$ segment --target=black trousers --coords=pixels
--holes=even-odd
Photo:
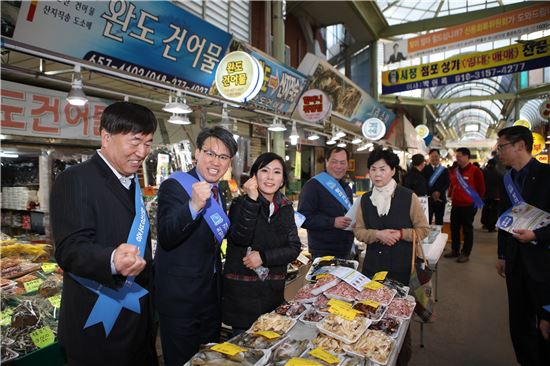
[[[446,201],[434,201],[432,197],[429,197],[429,224],[431,225],[433,218],[434,214],[435,216],[435,225],[443,225],[443,220],[445,209]]]
[[[166,366],[183,366],[192,356],[198,352],[200,345],[215,342],[219,342],[221,326],[221,307],[217,285],[217,281],[212,281],[214,282],[209,296],[205,297],[202,302],[204,305],[193,314],[185,317],[173,317],[166,314],[159,314],[160,326],[160,333],[164,360]]]
[[[541,302],[537,297],[544,289],[548,290],[548,284],[541,283],[530,277],[521,262],[521,258],[517,258],[518,263],[511,271],[506,273],[506,281],[508,293],[509,313],[509,324],[511,337],[517,360],[523,366],[531,365],[535,366],[550,365],[550,341],[545,340],[542,336],[538,326],[540,320],[537,316],[538,307]]]
[[[452,250],[460,253],[460,231],[463,230],[463,237],[464,241],[462,250],[462,254],[469,256],[473,246],[473,222],[477,209],[472,206],[459,207],[453,206],[451,212],[451,226]]]
[[[482,213],[481,222],[486,228],[490,230],[494,230],[498,217],[498,205],[499,201],[492,199],[484,199],[484,205],[482,209]]]

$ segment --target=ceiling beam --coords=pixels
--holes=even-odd
[[[356,13],[361,20],[364,25],[372,36],[373,39],[378,39],[380,38],[379,34],[385,29],[389,26],[382,12],[376,3],[377,2],[365,1],[349,1],[349,5]]]
[[[414,22],[409,22],[390,26],[378,33],[380,38],[388,38],[410,33],[416,33],[435,29],[444,28],[466,23],[472,21],[481,19],[506,12],[538,4],[541,2],[531,1],[524,2],[475,11],[455,15],[426,19]]]

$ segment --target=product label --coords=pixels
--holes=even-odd
[[[359,302],[361,303],[374,308],[375,309],[377,309],[380,305],[380,303],[375,301],[369,300],[364,300]]]
[[[60,295],[56,295],[48,298],[48,300],[52,305],[52,306],[56,308],[60,308],[61,301],[61,297]]]
[[[285,365],[286,366],[321,366],[323,365],[319,363],[314,361],[296,357],[292,357]]]
[[[352,305],[352,304],[341,300],[335,299],[330,299],[327,304],[332,307],[339,307],[345,309],[351,309]]]
[[[383,287],[384,286],[380,283],[376,281],[369,281],[364,287],[368,289],[376,291],[377,290]]]
[[[247,350],[227,342],[223,342],[225,343],[218,344],[211,347],[211,350],[224,354],[226,354],[230,356],[234,356],[239,353],[241,352],[245,352]]]
[[[34,292],[38,290],[43,281],[42,279],[36,279],[34,280],[28,281],[23,283],[25,290],[26,293]]]
[[[320,257],[319,262],[326,261],[330,261],[335,259],[335,257],[333,256],[322,256],[324,257]]]
[[[13,313],[13,309],[12,308],[8,308],[0,313],[0,326],[4,326],[12,324],[11,323],[11,317]]]
[[[350,308],[348,309],[336,306],[336,307],[333,306],[329,308],[329,312],[338,316],[346,320],[353,320],[357,314],[359,312],[355,310]]]
[[[375,274],[372,279],[374,281],[383,281],[386,277],[388,273],[387,271],[380,271]]]
[[[57,264],[55,263],[43,263],[41,267],[43,272],[47,274],[50,273],[54,272],[57,268]]]
[[[39,348],[43,348],[55,342],[55,336],[52,330],[48,327],[44,327],[39,329],[38,329],[30,333],[30,336],[34,344]]]
[[[255,334],[259,335],[271,340],[272,339],[276,339],[281,337],[281,335],[275,332],[271,331],[260,331],[255,333]]]
[[[327,363],[332,364],[338,364],[340,361],[340,359],[330,353],[319,347],[318,347],[309,352],[309,354]]]

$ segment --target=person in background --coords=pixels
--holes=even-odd
[[[457,166],[451,170],[450,177],[451,184],[449,191],[452,200],[451,223],[452,251],[443,255],[447,258],[457,258],[457,262],[462,263],[469,261],[469,257],[473,246],[473,220],[478,208],[483,205],[481,198],[485,193],[485,184],[483,174],[481,170],[469,162],[471,154],[469,149],[463,147],[456,150],[456,156]],[[460,253],[460,233],[462,229],[464,242]]]
[[[219,341],[221,322],[221,242],[230,225],[225,212],[225,203],[219,192],[218,182],[227,171],[237,150],[237,144],[229,131],[219,126],[199,132],[196,143],[196,167],[187,173],[179,172],[173,174],[161,184],[158,194],[158,245],[155,260],[155,283],[156,293],[155,300],[159,315],[163,354],[166,365],[184,365],[198,350],[200,345]]]
[[[427,236],[429,231],[429,226],[419,200],[415,193],[409,189],[397,184],[393,177],[396,169],[399,164],[399,157],[391,151],[378,148],[372,151],[367,161],[370,176],[374,186],[372,191],[363,195],[356,213],[356,226],[353,231],[356,238],[367,244],[366,254],[362,269],[362,273],[369,277],[380,271],[388,271],[387,277],[408,285],[411,273],[413,230],[420,241]],[[409,329],[398,360],[398,365],[406,365],[410,359],[412,352]]]
[[[349,153],[345,148],[333,147],[328,152],[326,160],[326,172],[321,173],[307,181],[300,192],[298,210],[306,219],[302,226],[307,232],[309,250],[314,258],[325,256],[334,256],[347,259],[350,255],[354,239],[352,231],[347,231],[352,219],[345,215],[350,208],[353,201],[352,191],[348,184],[343,180],[348,167]]]
[[[406,60],[406,56],[404,56],[402,52],[399,51],[399,44],[397,43],[396,42],[393,46],[393,52],[390,56],[387,63],[393,63],[401,61]]]
[[[494,159],[490,159],[487,164],[483,172],[486,187],[482,212],[481,222],[488,231],[489,232],[495,232],[496,230],[495,226],[498,218],[498,207],[500,199],[500,186],[502,183],[502,177],[496,169],[496,162]]]
[[[405,176],[403,180],[403,186],[408,188],[412,190],[418,197],[427,196],[428,194],[428,186],[427,181],[422,172],[426,164],[425,163],[424,154],[416,154],[412,156],[412,160],[411,167],[408,172]]]
[[[148,229],[138,239],[137,232],[131,230],[133,222],[143,219],[139,214],[143,208],[140,189],[136,174],[150,152],[157,121],[152,111],[143,106],[128,102],[117,102],[110,105],[104,110],[100,121],[101,147],[89,160],[66,170],[57,177],[50,196],[51,219],[56,261],[64,272],[64,277],[58,335],[61,347],[66,353],[68,365],[157,365],[157,359],[154,343],[156,334],[153,325],[152,292],[152,255]],[[102,323],[84,327],[99,297],[94,290],[103,288],[121,291],[129,277],[135,277],[135,283],[150,292],[139,299],[140,314],[123,308],[107,336]],[[116,311],[109,308],[108,313]]]
[[[449,172],[440,162],[440,153],[438,149],[431,149],[429,152],[429,161],[430,163],[425,166],[422,172],[428,183],[429,205],[429,223],[431,224],[435,215],[435,225],[443,225],[443,219],[445,211],[446,201],[446,192],[450,185]]]
[[[550,225],[535,230],[515,229],[512,233],[499,229],[498,234],[498,258],[496,266],[498,274],[506,279],[508,295],[509,321],[510,333],[518,364],[539,366],[550,365],[550,345],[549,341],[550,315],[543,307],[550,304]],[[506,175],[502,186],[500,212],[504,212],[520,203],[524,202],[550,213],[550,166],[539,162],[531,156],[533,137],[529,129],[522,126],[512,126],[498,131],[498,155],[503,164],[512,168]]]
[[[269,152],[259,156],[251,167],[250,178],[242,187],[246,194],[235,199],[231,205],[229,217],[232,224],[228,237],[227,256],[224,268],[222,312],[224,323],[233,327],[233,336],[245,332],[260,315],[272,311],[284,302],[284,291],[287,265],[298,257],[301,247],[297,232],[292,203],[279,190],[288,183],[288,175],[283,158],[276,154]],[[255,272],[263,268],[269,269],[264,274]],[[247,248],[251,248],[250,254]]]

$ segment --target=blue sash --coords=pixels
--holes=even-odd
[[[86,328],[102,322],[107,336],[109,335],[112,328],[122,309],[125,308],[134,312],[140,314],[140,304],[139,299],[149,292],[133,281],[135,277],[128,277],[123,287],[117,290],[106,287],[95,281],[80,277],[71,273],[68,274],[80,284],[99,296],[84,326]],[[137,175],[135,175],[135,215],[127,241],[127,243],[136,245],[139,249],[139,255],[143,257],[145,250],[150,225],[141,194]]]
[[[511,177],[511,170],[512,169],[508,170],[504,177],[504,180],[505,188],[508,194],[510,200],[513,206],[519,205],[523,202],[525,202],[520,193],[512,178]]]
[[[223,209],[213,197],[211,197],[206,204],[205,208],[202,212],[209,227],[219,244],[221,244],[229,229],[230,225],[229,219]],[[192,193],[192,184],[193,184],[199,181],[189,174],[182,172],[174,172],[169,178],[175,179],[182,186],[191,199]]]
[[[430,188],[432,188],[436,181],[441,175],[445,169],[442,165],[439,165],[437,169],[435,170],[434,171],[431,176],[428,183]]]
[[[460,169],[457,165],[456,169],[456,173],[457,179],[460,185],[468,195],[472,198],[474,202],[474,206],[476,209],[479,208],[483,207],[484,204],[478,193],[465,181],[460,172]]]
[[[346,209],[346,211],[350,209],[352,205],[346,193],[337,180],[325,172],[323,172],[313,177],[315,179],[334,197],[335,197],[340,204]]]

